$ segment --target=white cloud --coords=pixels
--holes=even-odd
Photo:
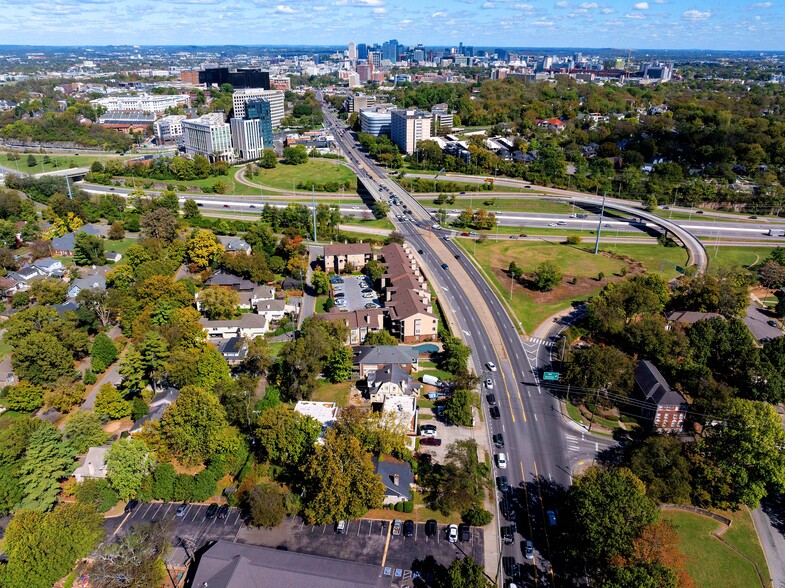
[[[382,6],[383,4],[382,0],[338,0],[333,5],[340,6],[370,7]]]
[[[760,2],[752,4],[752,7],[759,8],[770,8],[774,6],[774,2]]]
[[[585,9],[594,9],[598,8],[598,4],[595,2],[584,2],[580,4],[580,8]]]
[[[569,5],[567,1],[561,0],[557,2],[556,1],[555,6],[556,8],[560,8],[565,9],[563,8],[568,8]]]
[[[529,4],[517,4],[513,5],[513,8],[517,10],[531,10],[533,9],[533,5]]]
[[[495,6],[493,2],[488,1],[483,4],[482,3],[482,8],[485,9],[491,9]]]
[[[711,16],[711,11],[709,10],[703,11],[695,9],[691,9],[686,11],[682,13],[682,18],[686,20],[695,21],[708,20]]]
[[[555,21],[542,20],[538,20],[540,21],[535,21],[531,23],[534,26],[550,27],[555,25]]]
[[[439,11],[434,13],[430,16],[433,18],[445,17],[447,16],[447,12],[441,11]]]
[[[610,14],[614,12],[614,9],[613,9],[609,7],[605,7],[601,9],[601,13],[604,14]]]
[[[648,10],[649,6],[648,2],[639,2],[634,5],[634,9],[639,10]]]
[[[406,20],[401,20],[400,23],[402,25],[407,25],[412,23],[413,21],[409,19],[404,19]]]
[[[377,15],[383,15],[387,13],[387,9],[382,7],[376,7],[378,8],[374,8],[372,12]]]
[[[325,11],[329,9],[329,7],[325,6],[316,6],[312,9],[315,11]]]
[[[638,20],[647,18],[642,14],[638,13],[628,13],[624,16],[628,19],[634,19]]]
[[[291,7],[283,5],[278,5],[275,11],[276,13],[291,14],[295,13],[296,11]]]
[[[654,3],[657,4],[666,4],[668,0],[654,0]]]

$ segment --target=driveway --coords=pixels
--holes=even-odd
[[[746,309],[746,314],[743,320],[750,330],[755,338],[760,342],[778,337],[783,336],[782,330],[778,327],[770,326],[767,321],[775,319],[773,314],[766,310],[758,307],[752,302]]]

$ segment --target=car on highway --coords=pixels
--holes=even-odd
[[[459,537],[462,542],[469,542],[471,539],[471,533],[470,526],[466,524],[459,524]]]
[[[437,521],[433,519],[429,519],[425,524],[425,532],[426,536],[431,537],[436,536],[438,529]]]
[[[547,510],[546,512],[546,516],[549,526],[556,526],[557,522],[557,519],[555,511],[551,510]]]
[[[421,437],[420,442],[420,446],[441,446],[442,442],[441,438],[429,437]]]
[[[528,235],[524,233],[522,233],[517,236],[520,238],[526,238]]]
[[[500,476],[496,478],[497,485],[498,487],[501,492],[506,493],[509,489],[509,485],[508,480],[506,476]]]
[[[139,500],[135,499],[133,499],[128,502],[124,508],[124,512],[127,513],[131,512],[138,506],[139,502]]]
[[[498,407],[494,406],[489,409],[489,413],[492,419],[497,420],[501,419],[500,418],[500,411]]]
[[[424,251],[422,249],[418,249],[418,254],[422,255],[423,253],[424,255]]]
[[[557,226],[566,226],[567,223],[564,221],[559,221],[558,223],[557,221]]]
[[[605,223],[603,226],[606,228],[612,228],[612,225],[608,223]]]
[[[220,506],[217,513],[217,519],[221,520],[226,519],[227,516],[229,511],[229,504],[225,504]]]
[[[522,544],[522,548],[524,555],[525,559],[532,560],[534,556],[533,553],[533,545],[532,541],[528,540]]]
[[[493,443],[496,447],[503,448],[505,446],[503,434],[501,433],[497,433],[492,436],[492,439]]]
[[[396,520],[393,521],[392,531],[392,535],[395,536],[400,536],[402,531],[402,521],[396,519]]]
[[[506,454],[502,452],[501,452],[495,455],[495,457],[497,466],[499,469],[506,469],[507,467],[507,463]]]
[[[450,241],[450,237],[449,236],[445,236],[444,235],[443,240],[448,242]]]
[[[577,218],[577,214],[573,214],[575,213],[571,214],[570,214],[569,218]]]
[[[492,379],[491,378],[487,378],[484,383],[486,388],[489,389],[489,390],[494,388],[494,384]]]
[[[215,503],[211,503],[208,507],[206,513],[205,512],[205,517],[207,520],[211,519],[216,515],[218,508],[219,505]]]
[[[177,517],[184,517],[187,512],[188,508],[188,504],[184,503],[177,508],[175,515]]]
[[[512,544],[515,540],[515,533],[516,527],[515,523],[511,523],[509,526],[505,526],[501,527],[501,536],[504,544]]]
[[[444,263],[441,265],[442,269],[446,270],[450,269],[449,268],[448,264]]]
[[[498,370],[497,369],[496,365],[492,362],[488,362],[484,365],[486,365],[487,369],[491,371],[491,372],[495,372]]]
[[[496,406],[497,404],[497,400],[494,393],[493,395],[492,393],[486,396],[486,399],[490,407],[491,406]]]
[[[447,531],[447,538],[450,543],[456,543],[458,540],[458,524],[449,524]]]
[[[435,437],[437,434],[437,429],[435,425],[428,424],[420,425],[420,436]]]
[[[467,232],[463,232],[459,234],[463,237],[467,237],[471,235]]]
[[[555,227],[558,225],[555,223],[549,223],[548,226],[551,227]]]
[[[509,238],[512,239],[518,239],[520,238],[516,235],[510,235]]]
[[[415,528],[415,523],[411,520],[406,520],[403,525],[403,537],[413,537]]]
[[[227,204],[224,204],[223,207],[224,209],[228,209],[231,207]]]

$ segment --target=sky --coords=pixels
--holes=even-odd
[[[589,47],[650,49],[785,50],[785,0],[755,2],[735,0],[309,0],[0,0],[0,44],[63,45],[189,44],[194,45],[234,44],[343,45],[350,41],[372,43],[394,38],[404,45],[422,43],[427,46],[469,45],[485,47]]]

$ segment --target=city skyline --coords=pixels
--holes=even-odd
[[[784,48],[780,33],[785,28],[785,4],[771,1],[756,2],[729,0],[723,2],[659,0],[609,0],[602,2],[587,0],[445,0],[429,3],[406,0],[257,0],[241,7],[222,0],[172,0],[164,4],[145,0],[57,0],[47,3],[1,0],[4,18],[0,25],[0,36],[6,44],[59,45],[202,45],[231,44],[344,45],[349,42],[380,42],[386,38],[398,38],[403,44],[499,46],[520,47],[611,47],[645,49],[685,49],[777,51]]]

